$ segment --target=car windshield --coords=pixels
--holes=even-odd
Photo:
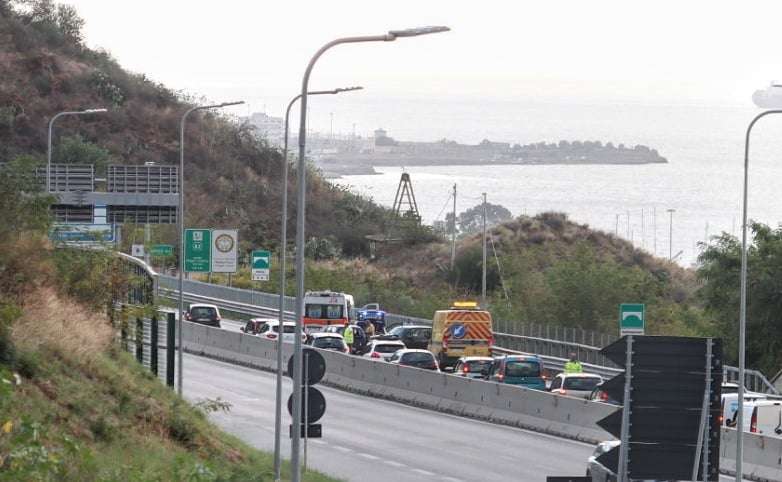
[[[506,363],[505,370],[505,377],[540,377],[540,364],[536,361],[511,360]]]
[[[601,379],[594,377],[567,377],[564,381],[563,388],[565,389],[574,390],[591,391],[601,383]]]
[[[472,360],[465,363],[469,366],[469,370],[473,372],[480,372],[485,369],[487,369],[491,367],[492,362],[488,360]]]
[[[339,319],[343,318],[343,306],[336,304],[306,304],[306,317],[317,319]]]
[[[408,363],[429,362],[433,362],[434,360],[433,356],[429,353],[419,352],[412,352],[410,353],[406,353],[402,356],[401,361]]]
[[[336,348],[340,349],[344,348],[344,343],[341,338],[333,337],[322,337],[314,339],[314,340],[312,345],[317,348]]]
[[[405,327],[401,326],[396,326],[388,332],[389,335],[393,335],[396,336],[401,337],[404,332]]]
[[[191,316],[195,318],[210,318],[216,316],[216,309],[209,307],[195,307],[191,309]]]
[[[391,344],[377,344],[374,349],[375,352],[382,353],[393,353],[405,347],[403,345]]]
[[[291,325],[284,325],[283,328],[284,333],[288,334],[296,332],[295,331],[295,326]],[[275,333],[279,333],[279,325],[276,325],[272,327],[272,328]]]

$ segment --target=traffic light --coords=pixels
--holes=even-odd
[[[626,450],[626,467],[627,479],[660,479],[691,480],[693,469],[697,465],[698,480],[702,480],[704,467],[710,481],[717,481],[719,476],[720,411],[722,368],[722,349],[720,339],[658,336],[628,335],[601,350],[602,354],[626,370],[604,383],[602,388],[609,396],[623,404],[622,408],[596,423],[623,443],[598,457],[598,461],[619,475],[621,470],[622,450]]]
[[[304,348],[302,352],[303,361],[302,394],[301,398],[302,408],[302,421],[300,429],[301,437],[306,438],[319,438],[323,435],[321,425],[315,423],[324,415],[326,408],[325,396],[316,388],[311,387],[323,379],[326,369],[324,357],[313,348]],[[293,368],[294,356],[289,357],[287,373],[289,377],[293,378]],[[287,405],[289,414],[293,415],[293,394],[290,394]],[[294,428],[292,424],[289,428],[291,438]]]

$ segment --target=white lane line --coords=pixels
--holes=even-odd
[[[402,468],[406,465],[392,460],[383,460],[383,463],[398,468]]]
[[[441,479],[448,482],[464,482],[460,479],[448,476],[440,476]]]
[[[348,448],[337,445],[332,445],[333,448],[344,453],[348,453],[352,452],[352,450]]]
[[[378,460],[381,458],[367,453],[359,453],[361,452],[355,454],[359,456],[370,460]]]
[[[412,471],[417,473],[428,477],[432,477],[436,475],[435,473],[431,472],[421,469],[413,468]]]
[[[327,443],[321,440],[317,439],[309,439],[307,440],[311,443],[314,443],[320,445],[327,445]]]

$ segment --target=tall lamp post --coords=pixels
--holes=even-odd
[[[774,114],[782,114],[782,109],[775,109],[762,112],[754,117],[748,126],[745,139],[742,220],[742,241],[740,287],[739,349],[738,400],[737,422],[736,426],[739,433],[737,437],[736,468],[736,481],[741,482],[742,476],[743,440],[742,433],[743,421],[744,393],[746,346],[746,321],[748,257],[747,252],[747,222],[748,200],[748,171],[750,138],[751,132],[756,123],[763,117]]]
[[[287,217],[288,171],[288,140],[290,111],[295,103],[301,98],[301,94],[297,94],[288,104],[285,117],[284,132],[282,196],[281,244],[280,267],[279,310],[279,326],[283,327],[284,321],[286,278]],[[276,400],[275,416],[274,466],[275,481],[279,481],[281,477],[281,432],[282,402],[282,361],[283,337],[279,336],[277,346]],[[350,91],[363,90],[362,86],[354,86],[320,91],[310,91],[307,95],[333,95]],[[283,333],[282,328],[279,333]]]
[[[202,106],[196,106],[189,109],[182,115],[180,123],[180,152],[178,209],[177,216],[178,226],[179,258],[178,281],[178,321],[177,325],[178,355],[178,369],[177,392],[181,397],[183,392],[183,336],[182,332],[183,326],[183,276],[185,259],[184,237],[185,239],[184,226],[184,217],[185,213],[184,204],[184,133],[186,119],[191,113],[196,111],[230,106],[244,104],[244,101],[233,102]]]
[[[304,283],[305,204],[306,200],[306,171],[305,154],[306,140],[307,98],[309,78],[316,62],[326,51],[335,46],[349,43],[382,42],[394,41],[398,38],[418,36],[449,31],[449,27],[438,26],[399,30],[393,30],[381,35],[339,38],[327,43],[317,51],[310,61],[305,71],[302,82],[299,135],[298,186],[296,246],[296,262],[297,286],[295,311],[296,315],[296,324],[294,342],[294,353],[293,414],[291,473],[291,482],[300,482],[301,478],[300,455],[300,430],[302,418],[301,402],[302,372],[302,357],[301,336],[302,330]]]
[[[46,191],[51,193],[50,178],[50,174],[52,155],[52,146],[53,126],[55,121],[60,117],[68,115],[83,115],[108,112],[106,108],[98,108],[96,109],[88,109],[80,111],[66,111],[58,113],[51,118],[48,125],[47,157],[46,182]]]

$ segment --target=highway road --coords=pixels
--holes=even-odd
[[[308,452],[309,465],[324,473],[351,481],[399,482],[404,481],[543,481],[547,475],[577,475],[585,473],[586,461],[593,449],[590,445],[541,434],[438,413],[391,402],[364,397],[321,386],[327,401],[327,412],[322,420],[324,437],[310,442]],[[270,373],[249,369],[190,355],[185,355],[184,395],[191,401],[219,397],[232,405],[230,412],[213,414],[212,419],[222,428],[258,448],[267,451],[273,451],[274,417],[274,376]],[[284,420],[284,456],[289,459],[290,451],[287,434],[290,421],[286,410]],[[291,388],[286,377],[284,392],[286,400]]]

